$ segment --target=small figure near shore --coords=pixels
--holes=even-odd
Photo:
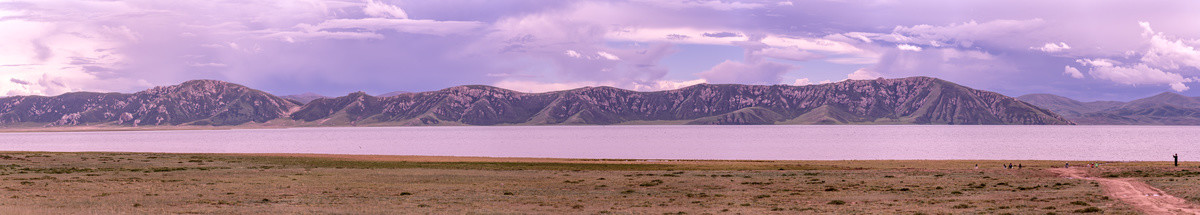
[[[979,168],[978,164],[975,164],[974,169],[979,169]]]
[[[1017,169],[1022,169],[1023,167],[1023,165],[1022,164],[1018,164]]]
[[[1065,163],[1065,168],[1070,168],[1069,162],[1067,163]]]
[[[1178,167],[1179,166],[1178,159],[1178,154],[1174,154],[1173,156],[1174,160],[1174,166]]]

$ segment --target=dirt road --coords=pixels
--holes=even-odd
[[[1112,197],[1130,204],[1139,210],[1149,214],[1200,214],[1200,207],[1186,202],[1185,200],[1169,195],[1164,192],[1145,183],[1132,178],[1109,178],[1089,177],[1083,169],[1075,168],[1055,168],[1047,170],[1064,177],[1081,179],[1094,181],[1099,183],[1106,194]]]

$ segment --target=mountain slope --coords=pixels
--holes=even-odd
[[[546,93],[525,93],[482,85],[457,86],[437,91],[399,94],[386,97],[378,97],[359,92],[336,98],[318,98],[304,104],[235,84],[209,80],[189,81],[178,85],[159,87],[131,94],[79,92],[50,97],[24,96],[0,98],[0,126],[55,126],[100,125],[135,126],[158,125],[239,125],[253,122],[260,123],[277,120],[287,125],[302,126],[412,125],[515,125],[648,123],[689,124],[999,124],[1071,124],[1071,122],[1051,112],[1000,94],[972,89],[934,78],[914,77],[910,78],[848,81],[811,86],[702,84],[669,91],[641,92],[608,87],[590,87]]]
[[[329,97],[309,92],[310,93],[305,93],[296,95],[292,95],[282,96],[281,98],[287,99],[299,102],[301,104],[306,104],[314,100],[324,98],[329,98]]]
[[[830,123],[825,121],[792,120],[818,108],[834,117],[838,123],[984,124],[1071,124],[1071,122],[1051,112],[996,93],[972,89],[935,78],[913,77],[913,78],[848,81],[821,85],[799,86],[775,85],[771,86],[702,84],[669,91],[639,92],[607,87],[591,87],[547,93],[523,93],[487,86],[460,86],[437,91],[401,94],[391,97],[374,97],[360,93],[336,98],[315,100],[291,115],[292,119],[320,125],[343,125],[376,123],[410,125],[456,124],[483,125],[508,124],[612,124],[641,121],[673,121],[691,124],[774,124],[782,122],[801,123]]]
[[[101,125],[106,124],[140,126],[149,125],[237,125],[249,122],[264,122],[281,117],[300,105],[267,93],[231,83],[211,80],[195,80],[172,86],[157,87],[144,91],[131,94],[78,92],[51,97],[35,96],[23,96],[0,98],[0,124],[29,124],[51,126],[78,125]]]
[[[1157,95],[1124,103],[1120,102],[1080,102],[1061,97],[1056,102],[1040,97],[1034,97],[1029,95],[1018,97],[1032,104],[1048,108],[1061,114],[1071,120],[1081,124],[1121,124],[1144,125],[1200,125],[1200,99],[1185,96],[1170,92],[1165,92]],[[1064,103],[1068,104],[1075,103],[1083,104],[1083,107],[1075,106],[1059,105]]]
[[[1087,113],[1094,113],[1118,107],[1125,104],[1124,102],[1106,101],[1084,102],[1077,101],[1069,98],[1050,94],[1030,94],[1017,97],[1018,100],[1024,101],[1037,106],[1051,110],[1051,111],[1068,118],[1081,116]]]

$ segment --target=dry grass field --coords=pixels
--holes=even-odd
[[[566,159],[317,155],[305,154],[205,154],[0,152],[0,214],[88,213],[119,214],[195,214],[300,213],[377,214],[390,213],[579,214],[784,214],[806,213],[843,214],[869,213],[876,214],[1136,214],[1133,208],[1106,196],[1095,182],[1059,177],[1043,169],[1062,165],[1061,161],[693,161],[664,160],[588,160]],[[1094,171],[1099,175],[1144,178],[1149,183],[1191,201],[1200,200],[1195,163],[1186,163],[1193,168],[1158,169],[1165,163],[1112,163]],[[1023,164],[1023,169],[1003,169],[1001,163]]]

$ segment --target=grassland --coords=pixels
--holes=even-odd
[[[1061,161],[721,161],[690,160],[592,160],[564,159],[272,154],[51,153],[39,152],[9,152],[0,154],[0,214],[89,213],[208,213],[231,214],[262,213],[338,213],[361,214],[399,213],[570,214],[725,214],[865,213],[886,214],[1069,214],[1074,213],[1135,214],[1132,208],[1106,196],[1094,182],[1058,177],[1042,169],[1063,165]],[[1200,199],[1196,175],[1161,176],[1157,173],[1200,172],[1197,168],[1158,169],[1164,163],[1112,163],[1095,173],[1144,178],[1168,192],[1193,200]],[[1001,163],[1022,163],[1023,169],[1003,169]],[[1135,175],[1138,170],[1151,175]]]

